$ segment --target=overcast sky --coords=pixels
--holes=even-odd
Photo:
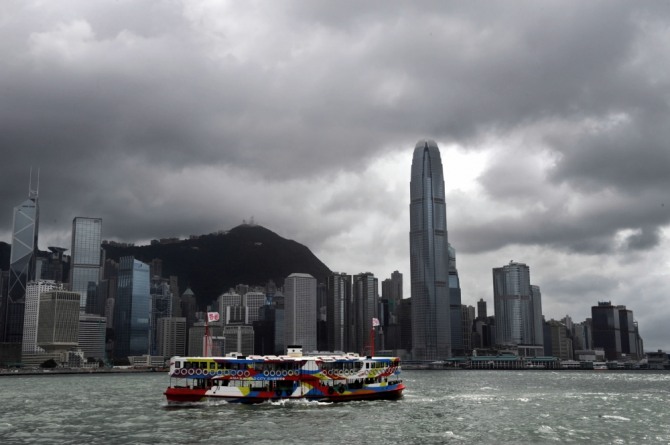
[[[104,239],[143,243],[153,238],[178,237],[229,229],[251,218],[282,236],[306,245],[333,270],[354,273],[371,271],[382,280],[396,270],[402,271],[409,296],[409,183],[412,150],[418,139],[436,139],[441,151],[447,190],[449,240],[456,250],[464,305],[485,299],[493,313],[492,270],[513,260],[530,265],[532,283],[541,286],[545,318],[584,320],[598,300],[622,304],[633,311],[647,350],[670,349],[670,9],[668,2],[595,1],[423,2],[193,1],[39,1],[7,0],[0,2],[0,241],[11,242],[12,208],[27,198],[30,167],[40,168],[40,248],[70,245],[71,220],[76,216],[102,217]]]

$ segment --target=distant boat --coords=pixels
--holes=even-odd
[[[321,354],[313,356],[303,356],[300,347],[289,347],[289,354],[282,356],[243,356],[235,353],[222,357],[173,357],[170,361],[170,383],[164,394],[169,402],[195,402],[210,399],[247,403],[289,399],[303,399],[330,402],[361,400],[396,399],[400,398],[405,387],[400,377],[401,370],[400,359],[396,357],[362,357],[357,354]]]

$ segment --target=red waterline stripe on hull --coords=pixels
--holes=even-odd
[[[168,388],[164,393],[168,401],[173,402],[196,402],[202,400],[205,396],[206,390],[193,389],[187,388]]]

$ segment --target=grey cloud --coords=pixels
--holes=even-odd
[[[668,129],[667,24],[670,20],[670,7],[665,2],[579,1],[517,2],[426,2],[419,5],[403,2],[271,2],[260,8],[249,3],[147,2],[89,2],[69,0],[57,4],[29,2],[1,4],[0,153],[1,165],[0,232],[9,233],[12,207],[26,198],[29,166],[41,167],[42,229],[65,233],[74,215],[101,216],[105,221],[105,236],[131,240],[184,235],[233,226],[253,214],[263,218],[269,227],[310,244],[327,238],[368,245],[345,235],[358,227],[348,211],[360,212],[359,218],[398,219],[409,203],[396,201],[379,183],[364,184],[367,167],[391,149],[411,151],[417,139],[428,138],[491,154],[492,163],[479,179],[480,190],[449,202],[449,234],[462,255],[496,251],[506,246],[547,247],[559,254],[577,252],[589,255],[648,252],[664,240],[663,231],[670,221]],[[341,176],[342,171],[361,180],[328,195],[313,209],[303,207],[308,183]],[[380,230],[372,237],[378,244],[393,243],[394,256],[407,247],[407,231],[398,224],[387,232]],[[183,175],[203,176],[206,169],[221,171],[204,182]],[[473,207],[481,214],[463,217]]]

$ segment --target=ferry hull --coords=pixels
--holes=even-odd
[[[334,403],[351,401],[378,400],[399,400],[405,387],[402,383],[387,389],[360,389],[346,392],[342,394],[335,392],[331,394],[310,394],[298,395],[283,393],[278,394],[270,391],[252,391],[245,395],[215,393],[202,389],[178,388],[170,387],[164,393],[169,403],[190,403],[208,400],[222,400],[233,403],[240,403],[255,404],[270,401],[306,399],[304,400]]]

